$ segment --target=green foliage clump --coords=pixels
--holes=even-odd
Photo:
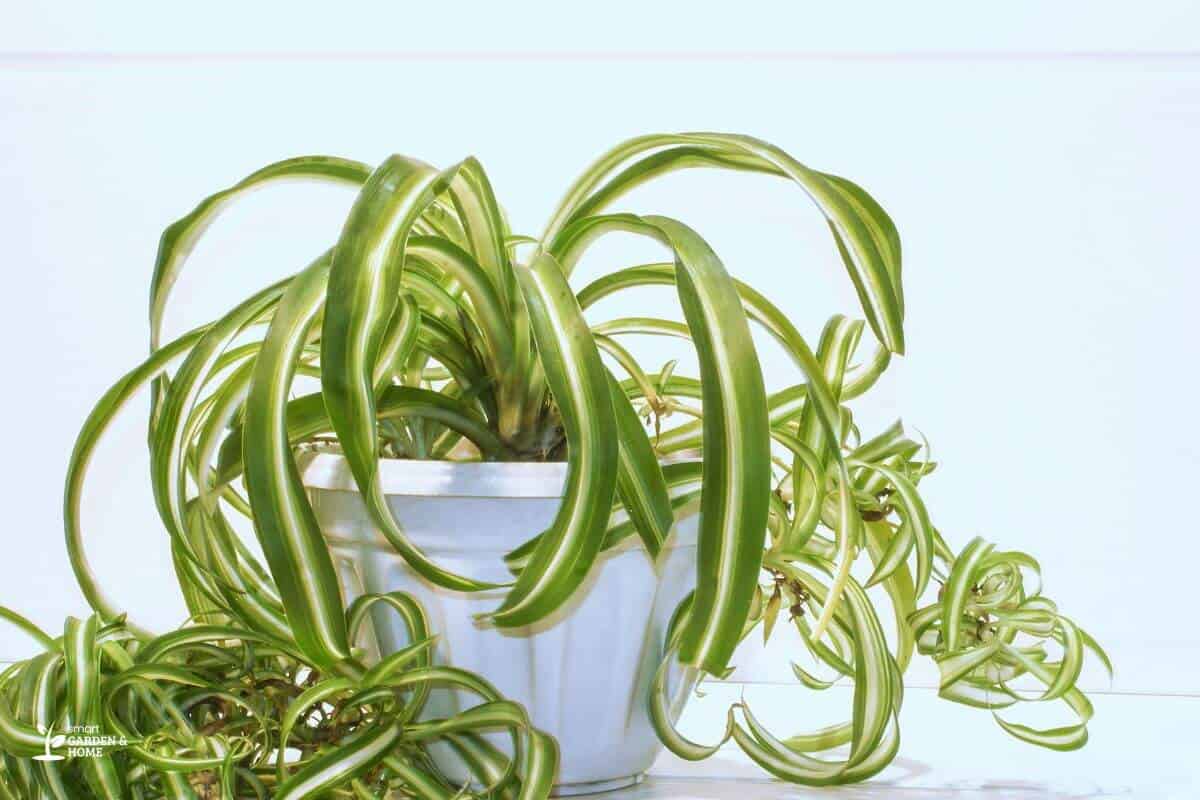
[[[936,464],[897,424],[870,439],[862,437],[848,404],[871,388],[904,347],[900,239],[880,204],[854,183],[804,166],[779,148],[743,135],[692,133],[639,137],[610,150],[571,185],[540,238],[513,234],[479,163],[469,158],[445,170],[395,155],[376,168],[334,157],[304,157],[275,163],[207,199],[164,232],[151,284],[149,357],[109,389],[85,422],[69,466],[64,513],[69,554],[93,615],[52,638],[12,611],[2,615],[38,639],[45,652],[0,674],[0,798],[547,797],[555,777],[557,746],[481,677],[431,661],[433,637],[419,604],[405,594],[368,595],[347,606],[296,464],[301,448],[334,448],[345,457],[374,523],[412,569],[434,584],[463,592],[497,588],[443,569],[409,540],[387,506],[377,471],[381,458],[567,462],[564,498],[555,522],[505,558],[515,578],[488,622],[513,629],[544,619],[572,596],[601,552],[635,535],[653,558],[681,516],[699,513],[697,587],[676,612],[648,704],[661,741],[684,759],[703,759],[731,738],[768,772],[797,784],[826,785],[864,780],[890,764],[898,748],[902,677],[915,652],[936,660],[945,699],[999,712],[1023,700],[1062,700],[1078,717],[1074,724],[1042,731],[996,716],[1004,731],[1033,744],[1065,750],[1083,745],[1092,708],[1076,686],[1087,649],[1109,664],[1098,644],[1026,581],[1040,573],[1034,558],[974,540],[956,554],[931,521],[918,487]],[[610,211],[629,190],[674,170],[700,167],[760,173],[796,184],[824,215],[866,318],[831,317],[814,349],[770,299],[730,275],[702,236],[675,218]],[[170,292],[200,234],[229,203],[263,185],[294,178],[349,185],[359,192],[336,244],[304,269],[256,293],[209,323],[164,343],[161,330]],[[83,482],[94,447],[115,415],[141,388],[150,387],[151,484],[191,620],[177,631],[156,637],[132,623],[105,596],[87,564],[79,511]],[[817,691],[845,679],[855,688],[847,722],[780,740],[740,702],[714,745],[691,742],[674,729],[677,704],[665,691],[668,666],[681,662],[692,679],[727,675],[735,647],[753,631],[769,638],[783,620],[794,629],[817,667],[793,665],[799,683]],[[575,290],[572,271],[593,242],[612,233],[647,238],[663,247],[667,260],[616,269]],[[589,323],[584,312],[605,297],[652,285],[674,287],[684,321],[646,315]],[[700,373],[682,375],[675,362],[648,371],[623,344],[636,335],[673,336],[693,346]],[[410,645],[379,659],[362,646],[363,622],[374,605],[401,616]],[[764,329],[792,357],[795,385],[767,393],[750,326]],[[444,720],[422,715],[429,691],[450,687],[478,694],[480,703]],[[427,754],[432,742],[446,742],[476,777],[467,787],[451,785]],[[80,730],[97,740],[95,757],[62,759]],[[235,514],[253,522],[262,559],[235,533]],[[480,735],[496,729],[512,735],[512,759]],[[1043,686],[1033,697],[1017,691],[1021,678]],[[301,378],[318,383],[310,394],[298,394]],[[867,330],[875,348],[858,357]]]

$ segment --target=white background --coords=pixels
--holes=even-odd
[[[159,231],[206,195],[281,156],[330,152],[373,162],[399,151],[443,166],[471,153],[483,160],[517,230],[536,235],[567,182],[605,148],[639,132],[728,129],[767,138],[812,166],[860,181],[890,210],[903,237],[909,350],[856,412],[866,428],[875,430],[900,416],[929,436],[942,469],[924,485],[936,523],[956,547],[976,534],[1041,557],[1050,595],[1108,646],[1119,668],[1113,692],[1200,694],[1195,591],[1200,428],[1193,399],[1197,388],[1196,140],[1200,127],[1200,11],[1185,3],[1009,3],[1002,12],[968,12],[961,4],[829,12],[689,4],[686,11],[605,5],[570,17],[566,4],[513,13],[466,6],[443,18],[368,9],[267,11],[209,3],[193,18],[150,4],[6,9],[0,31],[0,237],[4,255],[5,443],[0,600],[51,629],[84,610],[61,545],[61,479],[77,427],[100,393],[145,353],[147,285]],[[735,274],[773,296],[814,340],[828,314],[854,311],[854,298],[820,218],[797,190],[764,178],[694,171],[632,195],[626,208],[678,216],[705,235]],[[344,191],[287,185],[258,194],[214,227],[180,284],[168,325],[177,332],[299,266],[329,244],[352,197]],[[84,509],[92,559],[110,592],[141,621],[166,629],[184,616],[147,486],[141,404],[101,447]],[[745,664],[738,678],[773,681],[789,676],[783,644]],[[658,256],[653,250],[613,243],[587,262],[585,274]],[[774,388],[796,379],[781,354],[764,346],[763,359]],[[30,648],[21,636],[0,628],[0,660],[22,657]],[[666,295],[650,296],[648,306],[598,309],[606,314],[661,310]]]

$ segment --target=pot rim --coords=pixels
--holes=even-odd
[[[379,478],[386,495],[442,497],[534,498],[562,498],[567,469],[567,462],[464,462],[387,458],[378,460]],[[358,493],[358,488],[345,457],[339,453],[321,452],[301,455],[298,459],[303,484],[310,489]]]
[[[378,462],[378,472],[384,494],[396,496],[510,498],[561,498],[564,493],[568,462],[462,462],[458,461],[382,458]],[[358,493],[358,488],[347,460],[340,452],[318,451],[297,454],[297,463],[305,488]],[[697,460],[689,453],[660,458],[660,465]]]

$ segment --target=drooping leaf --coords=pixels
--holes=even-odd
[[[246,406],[243,453],[245,457],[246,483],[256,532],[300,649],[325,669],[351,657],[337,573],[303,486],[288,440],[286,406],[297,360],[322,305],[328,274],[328,261],[318,261],[294,278],[282,297],[259,354]]]
[[[616,424],[607,374],[573,295],[557,262],[548,253],[540,253],[529,267],[518,270],[518,278],[543,370],[562,419],[569,451],[563,501],[549,531],[542,538],[511,592],[489,619],[501,627],[515,627],[539,620],[563,603],[582,582],[600,552],[617,483],[620,460],[619,442],[612,434]]]
[[[427,165],[395,155],[375,171],[364,185],[333,251],[321,334],[322,392],[329,418],[373,521],[404,559],[425,578],[448,588],[463,590],[489,588],[484,584],[450,573],[435,564],[408,540],[389,510],[378,475],[378,448],[373,377],[388,325],[399,301],[405,242],[416,221],[454,174],[454,169],[439,173]]]

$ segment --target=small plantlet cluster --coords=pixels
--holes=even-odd
[[[811,169],[773,145],[740,134],[692,133],[634,138],[605,154],[572,184],[539,237],[514,234],[478,161],[469,158],[444,170],[398,155],[375,167],[335,157],[301,157],[272,164],[207,199],[164,231],[150,285],[150,356],[113,384],[83,424],[67,473],[63,521],[71,564],[93,612],[53,637],[10,609],[0,615],[32,636],[44,651],[0,673],[0,800],[111,798],[546,798],[556,778],[557,745],[482,677],[433,661],[435,634],[414,598],[398,591],[346,601],[296,464],[306,451],[335,449],[347,461],[372,522],[411,569],[435,585],[459,592],[505,589],[487,624],[520,629],[553,614],[577,591],[600,554],[634,536],[654,559],[682,517],[699,514],[697,588],[677,609],[665,639],[663,660],[646,700],[659,738],[676,755],[696,761],[733,741],[771,775],[814,787],[865,780],[886,767],[898,752],[902,677],[916,654],[936,661],[945,699],[990,710],[1007,733],[1035,745],[1066,750],[1083,745],[1092,708],[1077,684],[1088,651],[1109,665],[1099,645],[1042,594],[1037,560],[975,539],[956,552],[933,524],[918,487],[936,464],[898,423],[871,437],[860,433],[850,404],[872,388],[904,345],[900,238],[890,218],[866,191],[845,178]],[[613,211],[627,192],[666,173],[689,168],[736,170],[788,181],[804,191],[823,216],[861,304],[862,320],[835,314],[812,347],[789,318],[760,291],[734,278],[699,233],[674,218]],[[501,587],[453,573],[413,545],[388,508],[378,471],[385,458],[463,461],[566,461],[565,495],[554,523],[504,558],[514,580]],[[257,292],[210,322],[168,341],[162,332],[170,294],[199,236],[221,211],[258,187],[295,178],[351,186],[358,196],[333,246],[297,272]],[[150,481],[190,620],[166,635],[145,631],[109,600],[89,567],[79,507],[89,460],[111,421],[142,388],[150,390]],[[854,697],[845,724],[778,738],[742,702],[730,709],[725,733],[702,745],[676,730],[679,698],[667,696],[673,667],[684,666],[683,687],[729,675],[736,647],[760,628],[764,641],[786,626],[795,635],[797,692],[851,683]],[[581,287],[572,273],[596,240],[619,233],[659,244],[663,261],[617,267]],[[681,319],[651,315],[595,321],[597,301],[648,286],[670,286],[678,297]],[[128,743],[84,759],[33,759],[52,748],[45,731],[87,724]],[[674,337],[695,352],[698,374],[685,375],[675,360],[647,372],[626,346],[642,335]],[[754,325],[779,342],[796,367],[790,386],[768,393],[750,332]],[[1022,701],[1060,701],[1075,717],[1066,725],[1040,730],[1010,719],[1008,710]],[[408,645],[375,658],[363,639],[373,614],[394,614],[408,631]],[[480,702],[446,719],[428,717],[428,693],[448,688],[474,694]],[[428,754],[435,742],[457,754],[474,779],[465,786],[450,782]],[[237,535],[238,516],[253,523],[256,544]],[[507,753],[482,734],[507,732]]]

